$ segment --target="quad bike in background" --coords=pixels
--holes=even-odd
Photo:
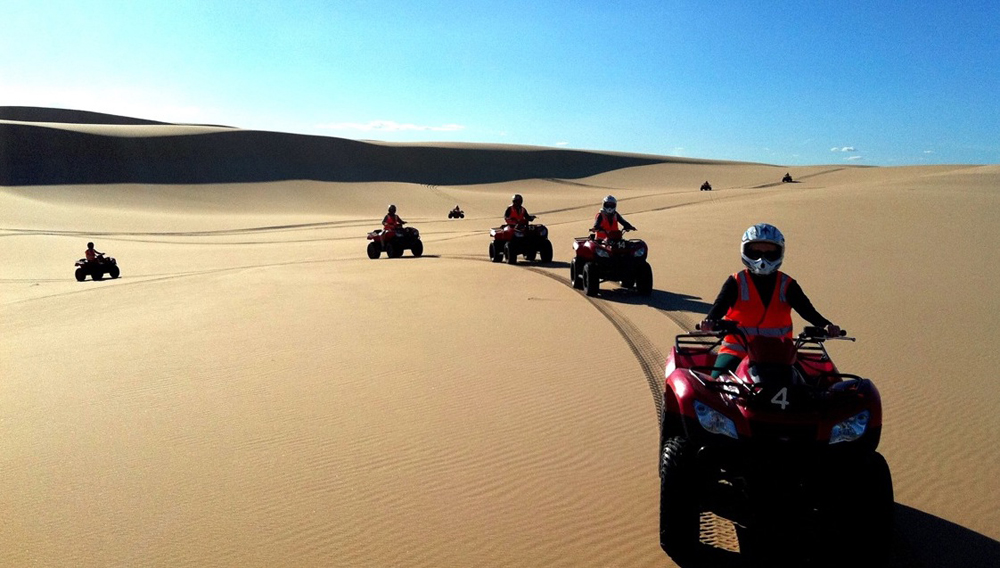
[[[464,213],[457,204],[453,210],[449,211],[448,216],[449,219],[457,219],[464,218]]]
[[[367,238],[370,242],[367,248],[367,254],[370,259],[377,259],[383,250],[388,258],[398,258],[402,256],[405,250],[410,249],[414,257],[421,257],[423,250],[423,245],[417,229],[412,227],[402,227],[388,230],[378,229],[368,233]]]
[[[103,254],[98,254],[95,259],[89,260],[85,258],[79,259],[76,263],[75,277],[77,281],[84,281],[88,275],[95,281],[102,280],[105,274],[116,280],[120,275],[120,271],[115,258],[106,256]]]
[[[589,237],[574,238],[573,247],[575,255],[570,264],[570,281],[574,288],[584,290],[588,296],[597,296],[601,281],[618,281],[623,288],[633,288],[641,295],[648,296],[652,293],[653,285],[652,269],[647,261],[648,247],[642,239],[624,239],[622,230],[607,231],[607,238],[599,239],[593,231]]]
[[[830,338],[822,328],[807,327],[794,339],[747,335],[731,321],[716,330],[679,334],[666,362],[660,445],[660,540],[662,549],[680,564],[699,554],[699,520],[702,512],[711,512],[735,523],[741,556],[759,566],[799,566],[830,562],[837,566],[886,565],[891,534],[894,504],[891,474],[885,459],[877,451],[883,425],[880,394],[871,380],[837,370],[824,344],[832,340],[855,340],[844,335]],[[727,337],[737,337],[749,353],[734,372],[715,368],[716,348]]]
[[[489,246],[489,254],[494,263],[505,261],[510,264],[516,264],[518,255],[523,255],[527,261],[533,261],[537,258],[543,263],[551,262],[553,255],[552,245],[548,238],[547,228],[543,225],[529,223],[537,217],[533,215],[527,217],[527,222],[513,226],[508,225],[490,229],[490,235],[493,239]]]

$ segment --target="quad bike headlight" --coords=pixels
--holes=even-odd
[[[738,434],[734,422],[719,412],[696,400],[694,406],[695,412],[699,422],[704,429],[711,433],[724,435],[738,440]]]
[[[547,237],[547,228],[540,228],[538,231],[538,236],[543,237]]]
[[[870,412],[866,410],[835,425],[831,431],[830,444],[855,441],[865,433],[870,417]]]
[[[641,257],[645,256],[646,252],[646,248],[640,247],[634,251],[634,257]]]
[[[597,256],[599,256],[605,258],[609,258],[609,254],[606,250],[598,248],[595,252],[596,252]]]

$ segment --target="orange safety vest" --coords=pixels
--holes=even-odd
[[[595,222],[599,227],[599,229],[596,233],[596,238],[603,239],[607,238],[607,232],[612,231],[619,230],[618,217],[617,213],[610,214],[610,220],[608,215],[604,214],[603,211],[597,214]]]
[[[778,277],[771,300],[766,308],[750,276],[749,270],[744,270],[733,275],[738,282],[738,297],[734,304],[727,312],[724,319],[736,322],[749,341],[756,336],[779,338],[784,337],[792,339],[793,324],[791,314],[792,307],[787,300],[787,289],[794,279],[779,271],[777,273]],[[738,335],[726,335],[718,352],[742,357],[746,355],[747,351]]]
[[[85,256],[87,260],[94,260],[98,257],[96,250],[91,249],[87,249],[85,252]]]
[[[518,225],[523,223],[526,219],[526,210],[522,207],[518,208],[512,205],[510,208],[510,212],[509,216],[506,220],[509,225]]]
[[[396,229],[400,226],[399,219],[398,215],[391,214],[387,214],[383,221],[384,230],[392,230]]]

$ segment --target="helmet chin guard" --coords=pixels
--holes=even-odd
[[[615,213],[617,201],[615,197],[611,195],[609,195],[604,198],[603,207],[602,211],[606,214],[611,214]]]

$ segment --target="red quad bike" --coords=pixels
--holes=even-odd
[[[516,264],[518,255],[523,255],[527,261],[534,261],[537,256],[542,263],[547,263],[551,262],[553,255],[552,245],[548,238],[547,228],[542,224],[526,224],[514,226],[505,226],[490,229],[490,234],[493,239],[489,246],[489,254],[493,262],[501,262],[505,260],[510,264]],[[537,216],[532,215],[527,218],[529,222],[534,220]]]
[[[593,232],[589,237],[575,238],[573,245],[576,255],[570,262],[570,280],[574,288],[585,290],[588,296],[598,295],[600,281],[615,281],[620,283],[623,288],[635,288],[638,293],[644,296],[651,295],[653,287],[653,277],[652,270],[646,259],[648,254],[648,248],[645,242],[639,239],[624,239],[622,230],[609,231],[607,239],[596,239]]]
[[[883,567],[888,559],[894,502],[891,474],[885,459],[876,451],[883,426],[880,394],[871,380],[838,371],[828,354],[824,342],[835,339],[855,341],[848,337],[828,337],[822,328],[806,327],[796,340],[755,336],[750,342],[735,325],[728,325],[721,331],[679,334],[666,364],[660,452],[660,540],[662,549],[682,566],[693,564],[707,548],[699,542],[699,519],[702,512],[710,512],[735,522],[741,558],[760,566],[870,565]],[[718,379],[710,377],[717,357],[713,350],[728,333],[741,337],[749,353],[734,373],[723,371]]]
[[[373,242],[368,244],[367,251],[369,259],[377,259],[384,250],[388,258],[398,258],[402,256],[405,250],[410,249],[414,257],[421,257],[423,250],[423,244],[419,237],[419,231],[411,226],[392,230],[386,230],[378,229],[368,233],[367,239]]]
[[[120,276],[120,271],[115,258],[105,256],[101,254],[93,260],[81,259],[76,262],[75,277],[77,281],[84,281],[88,275],[95,281],[102,280],[105,274],[109,274],[110,278],[115,279]]]

